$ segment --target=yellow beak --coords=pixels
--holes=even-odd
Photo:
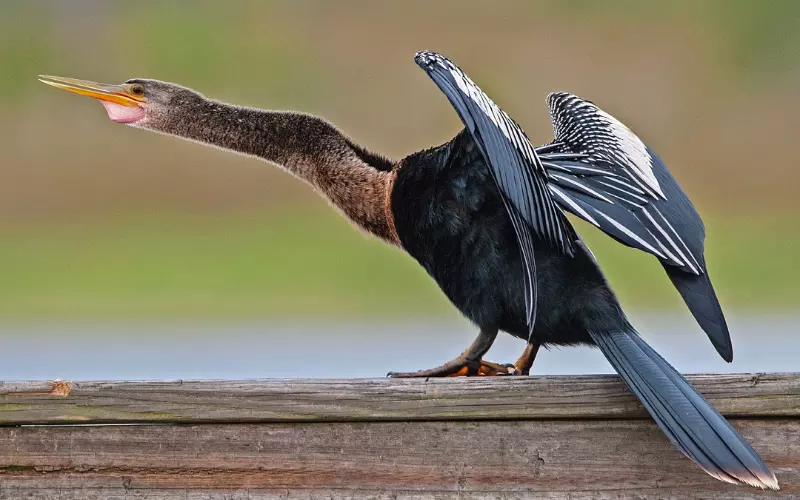
[[[137,107],[144,102],[144,97],[132,94],[128,85],[110,85],[75,79],[42,75],[38,79],[43,83],[81,95],[92,97],[97,99],[131,107]]]

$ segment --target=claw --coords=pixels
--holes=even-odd
[[[497,364],[486,361],[482,361],[478,375],[487,376],[515,376],[520,374],[520,373],[516,366],[512,364]]]

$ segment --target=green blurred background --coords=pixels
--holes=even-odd
[[[0,17],[0,319],[16,321],[163,318],[391,318],[457,316],[435,285],[409,257],[355,231],[305,185],[265,163],[110,123],[99,104],[41,85],[35,75],[42,73],[116,83],[136,76],[179,82],[218,99],[262,108],[295,109],[324,116],[369,148],[394,157],[447,141],[461,125],[446,100],[412,61],[415,51],[432,48],[451,57],[523,126],[536,144],[552,137],[544,97],[551,90],[567,90],[590,99],[628,124],[665,159],[706,220],[708,263],[722,302],[730,310],[796,310],[799,296],[796,256],[800,244],[797,152],[800,101],[800,1],[558,1],[518,2],[337,1],[202,2],[1,0]],[[683,306],[656,261],[580,225],[627,308],[675,310]]]

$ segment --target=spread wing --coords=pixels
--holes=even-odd
[[[564,209],[596,226],[622,243],[655,255],[661,262],[676,287],[720,354],[729,362],[732,358],[732,348],[725,319],[708,276],[704,256],[705,232],[703,222],[692,204],[660,158],[627,127],[592,103],[571,94],[560,92],[547,96],[555,137],[552,144],[536,149],[549,175],[549,188],[555,199]]]
[[[478,146],[490,169],[493,178],[504,197],[504,201],[516,233],[525,268],[526,303],[528,326],[532,332],[536,314],[536,275],[534,255],[535,242],[546,244],[568,255],[574,255],[575,233],[561,210],[554,201],[547,186],[547,174],[531,143],[520,127],[503,111],[470,79],[453,63],[437,53],[425,51],[417,54],[415,60],[426,72],[448,98]]]

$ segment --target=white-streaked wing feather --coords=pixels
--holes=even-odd
[[[547,173],[531,143],[521,128],[501,109],[456,65],[437,53],[427,51],[416,54],[415,61],[426,72],[447,97],[460,117],[485,159],[494,180],[503,196],[503,200],[514,227],[525,270],[526,310],[529,330],[532,334],[536,311],[536,274],[534,253],[534,241],[540,245],[546,245],[568,255],[573,255],[575,235],[564,214],[552,197],[547,184]]]
[[[653,171],[652,158],[645,145],[631,130],[619,121],[590,102],[568,93],[556,92],[548,95],[547,99],[554,130],[555,141],[568,143],[573,152],[587,155],[587,162],[592,163],[602,160],[618,165],[627,170],[633,180],[654,197],[665,197]]]
[[[536,150],[549,173],[549,188],[562,208],[595,225],[607,234],[625,244],[652,254],[659,258],[668,276],[723,359],[730,362],[734,354],[725,318],[706,270],[704,255],[705,230],[702,220],[691,202],[661,159],[631,131],[621,123],[589,102],[567,93],[554,93],[547,97],[555,134],[554,142]],[[613,199],[615,203],[610,204],[593,194],[599,193]],[[605,175],[594,170],[607,171]]]
[[[693,274],[703,274],[702,255],[695,255],[691,249],[699,248],[702,253],[702,233],[699,244],[689,245],[683,237],[696,238],[692,234],[677,230],[679,220],[671,222],[658,208],[669,210],[670,201],[658,179],[654,168],[666,169],[663,164],[635,134],[619,121],[590,102],[568,93],[556,92],[549,95],[547,100],[555,135],[553,143],[543,147],[540,159],[547,170],[550,185],[556,184],[563,190],[556,200],[565,209],[586,220],[585,213],[592,217],[592,223],[627,244],[656,255],[670,265],[677,266]],[[576,212],[574,204],[565,203],[563,196],[572,197],[590,196],[576,201],[582,212]],[[624,206],[633,217],[623,216],[615,205]],[[697,217],[691,210],[690,217]]]

